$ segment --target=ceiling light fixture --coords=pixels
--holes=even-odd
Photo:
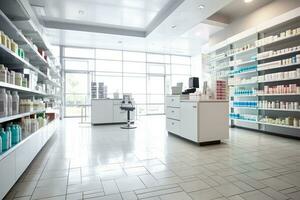
[[[198,6],[199,9],[203,9],[205,6],[202,4]]]
[[[172,25],[171,28],[174,28],[172,29],[176,28],[176,25]]]
[[[118,41],[119,45],[120,44],[124,43],[122,41]]]
[[[83,10],[79,10],[78,13],[79,15],[83,15],[84,13],[84,11]]]
[[[250,3],[254,0],[244,0],[245,3]]]

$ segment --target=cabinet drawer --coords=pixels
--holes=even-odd
[[[167,96],[166,99],[166,106],[173,107],[180,107],[180,96]]]
[[[167,131],[178,135],[181,133],[179,133],[180,131],[180,121],[177,120],[169,119],[167,117],[166,121],[166,125]]]
[[[179,120],[180,116],[180,110],[179,108],[171,107],[167,107],[166,112],[166,117],[168,118],[175,119]]]

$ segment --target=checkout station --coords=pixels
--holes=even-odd
[[[202,92],[199,92],[199,80],[196,76],[189,79],[189,88],[182,92],[182,83],[178,83],[176,86],[172,87],[172,95],[167,95],[165,100],[166,126],[167,132],[200,144],[220,143],[221,140],[229,138],[228,110],[227,83],[219,80],[212,83],[210,89],[205,81]],[[137,127],[132,125],[136,117],[135,112],[135,104],[130,94],[123,94],[123,98],[118,98],[118,95],[112,99],[104,98],[92,99],[91,106],[91,121],[92,125],[103,124],[125,123],[127,125],[120,127],[126,129],[132,129]]]
[[[136,128],[136,127],[132,125],[135,119],[135,104],[130,94],[124,94],[122,99],[117,98],[111,99],[106,98],[96,99],[92,99],[91,104],[91,125],[104,124],[125,123],[126,123],[126,126],[122,126],[121,128],[129,129]]]
[[[226,82],[216,81],[213,83],[210,91],[208,90],[207,83],[203,83],[203,92],[200,94],[195,91],[199,86],[199,80],[195,77],[189,78],[189,86],[190,88],[181,93],[182,84],[178,84],[174,87],[172,87],[172,95],[166,96],[166,127],[168,132],[202,145],[221,142],[221,140],[229,138],[228,112],[227,87]]]

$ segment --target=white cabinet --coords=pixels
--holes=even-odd
[[[91,122],[92,124],[111,123],[113,122],[113,101],[111,100],[92,100],[91,107]]]
[[[166,105],[169,107],[180,107],[180,96],[178,95],[172,95],[170,96],[166,96]]]
[[[180,121],[172,119],[167,118],[166,121],[166,127],[169,132],[179,135],[180,133]]]
[[[198,142],[198,103],[196,102],[181,102],[180,113],[180,135],[185,138],[191,140],[195,142]]]
[[[166,110],[166,115],[168,118],[180,120],[180,108],[171,107],[167,107]]]
[[[16,182],[32,161],[44,145],[53,134],[56,130],[57,125],[55,120],[44,127],[40,129],[26,138],[18,144],[0,156],[0,199],[2,199]]]
[[[0,161],[0,199],[2,199],[14,184],[16,180],[15,161],[15,152],[11,152],[10,154],[1,160]]]
[[[120,108],[122,99],[94,99],[92,100],[91,109],[91,123],[94,124],[101,124],[122,123],[126,123],[127,121],[127,111],[121,110]],[[135,119],[135,110],[130,112],[130,119],[133,120]]]
[[[175,95],[171,95],[166,97],[166,128],[168,132],[172,133],[189,140],[199,143],[212,142],[219,141],[223,139],[227,139],[229,137],[228,116],[228,101],[208,100],[204,101],[196,100],[188,100],[186,96]]]

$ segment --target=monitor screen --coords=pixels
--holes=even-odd
[[[190,77],[189,80],[189,88],[199,88],[199,78],[197,77]]]

